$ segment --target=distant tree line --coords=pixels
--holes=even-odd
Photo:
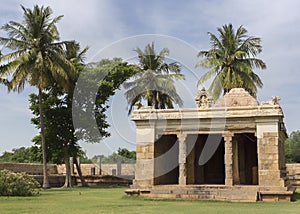
[[[120,162],[123,163],[135,163],[136,161],[136,152],[134,151],[129,151],[128,149],[124,148],[119,148],[117,152],[113,152],[112,154],[107,156],[103,155],[96,155],[90,159],[94,163],[99,163],[99,161],[104,164],[112,164]]]
[[[15,149],[14,149],[10,152],[5,151],[0,157],[0,162],[6,162],[25,163],[41,163],[41,153],[40,149],[36,146],[30,146],[32,147],[24,148],[26,147],[22,147]]]
[[[114,152],[111,154],[106,156],[104,155],[96,155],[92,158],[88,158],[86,154],[83,150],[80,150],[79,153],[80,163],[84,164],[93,163],[99,163],[100,159],[102,164],[111,164],[116,163],[119,161],[122,163],[135,163],[136,157],[136,153],[135,151],[131,151],[125,148],[120,148],[116,151],[118,152]],[[14,149],[10,152],[5,151],[0,157],[0,162],[24,163],[42,163],[41,148],[37,146],[33,146],[29,147],[24,147],[16,148]],[[47,162],[50,163],[57,164],[57,161],[55,157],[52,161],[51,159]],[[58,163],[62,165],[63,162]]]

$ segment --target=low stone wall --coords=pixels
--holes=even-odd
[[[85,181],[90,185],[96,185],[113,187],[118,186],[125,186],[129,187],[132,183],[132,178],[120,177],[113,176],[109,175],[88,175],[84,176]],[[77,185],[81,185],[81,181],[78,175],[77,176],[72,178],[75,178],[75,184]]]
[[[135,173],[135,164],[121,164],[121,167],[119,173],[118,170],[117,164],[101,164],[101,173],[100,170],[99,165],[95,164],[80,164],[81,169],[84,176],[91,175],[116,175],[133,176]],[[42,164],[17,163],[0,163],[0,170],[6,169],[15,172],[24,172],[31,175],[42,175],[43,173],[43,168]],[[48,164],[47,166],[49,175],[61,175],[66,173],[65,166],[65,165]],[[74,166],[74,174],[76,175],[78,174],[75,165]]]
[[[51,187],[62,187],[64,185],[65,181],[65,175],[53,175],[53,174],[48,176],[48,180]],[[38,182],[42,187],[43,179],[43,175],[33,175],[33,176]],[[75,179],[73,176],[72,180],[73,178],[73,183],[75,183]]]
[[[286,170],[287,170],[290,183],[294,186],[299,186],[300,188],[300,163],[293,163],[291,164],[286,164]]]
[[[80,164],[82,172],[88,184],[118,186],[128,186],[132,184],[132,180],[134,177],[135,164],[121,164],[121,168],[118,175],[117,172],[117,164],[101,164],[101,174],[100,172],[99,165],[93,164]],[[43,178],[43,164],[15,163],[0,163],[0,171],[5,169],[14,172],[19,173],[23,172],[34,176],[34,177],[42,186]],[[65,165],[48,164],[47,166],[49,175],[48,179],[51,187],[60,187],[64,185],[65,179],[65,175],[66,171],[65,169]],[[74,184],[80,184],[80,180],[75,165],[73,171],[74,171],[72,179]]]
[[[117,164],[101,164],[101,169],[100,171],[100,166],[96,164],[80,164],[81,169],[84,176],[91,175],[115,175],[130,176],[134,176],[135,172],[135,164],[121,164],[121,168],[119,174],[118,172],[118,168]],[[59,174],[65,174],[66,170],[65,169],[65,165],[57,165],[58,173]],[[78,174],[78,173],[76,168],[74,164],[74,174]]]
[[[300,163],[289,163],[291,164],[286,164],[286,170],[287,170],[289,175],[291,175],[300,174]]]
[[[5,169],[17,173],[24,172],[31,175],[42,175],[43,173],[43,166],[42,164],[38,164],[20,163],[0,163],[0,170],[4,170]],[[47,165],[48,173],[51,174],[58,174],[58,169],[56,164],[49,164]]]

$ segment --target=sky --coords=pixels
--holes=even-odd
[[[210,48],[210,41],[206,32],[217,33],[217,28],[230,23],[236,28],[242,25],[247,29],[249,35],[262,38],[263,52],[256,57],[263,59],[267,65],[267,70],[254,70],[261,78],[264,84],[263,88],[258,90],[258,102],[269,100],[274,95],[282,97],[280,103],[286,116],[284,120],[289,133],[300,129],[300,114],[298,110],[300,102],[300,81],[297,74],[300,57],[300,16],[299,12],[300,4],[299,0],[225,0],[193,0],[181,1],[167,0],[141,1],[135,0],[127,1],[117,0],[113,1],[95,0],[76,1],[66,0],[62,1],[54,0],[41,1],[25,0],[6,0],[1,3],[0,14],[0,26],[11,20],[21,22],[23,13],[20,4],[30,9],[36,4],[52,7],[53,16],[65,15],[58,24],[61,40],[74,40],[79,41],[82,47],[89,46],[86,62],[90,62],[105,57],[119,56],[131,61],[134,56],[133,48],[138,46],[142,48],[149,42],[154,41],[158,50],[164,46],[170,48],[170,58],[181,61],[183,66],[183,73],[187,74],[187,81],[177,83],[184,102],[184,107],[194,107],[193,98],[197,91],[196,80],[206,71],[202,69],[195,69],[194,65],[199,59],[195,56],[199,50],[206,50]],[[31,139],[39,132],[30,122],[31,114],[29,108],[28,95],[33,92],[37,92],[35,88],[27,86],[22,93],[7,93],[5,86],[0,86],[0,154],[22,146],[28,147],[32,145]],[[126,102],[122,89],[109,102],[111,108],[108,113],[109,120],[112,125],[110,129],[112,136],[99,144],[92,145],[81,143],[89,156],[101,153],[110,153],[122,146],[134,150],[134,125],[127,116],[126,109]],[[0,30],[0,36],[7,36],[4,32]]]

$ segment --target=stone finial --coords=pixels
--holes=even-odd
[[[204,87],[197,93],[197,94],[195,98],[196,103],[198,108],[202,108],[202,109],[211,107],[212,101],[212,97],[211,99]]]
[[[279,105],[280,97],[278,96],[272,96],[271,100],[274,106],[275,105]]]
[[[139,101],[138,100],[135,104],[137,110],[142,109],[140,110],[144,109],[143,110],[147,109],[151,109],[153,107],[149,106],[143,106],[141,102]]]
[[[220,99],[217,101],[216,102],[215,107],[229,107],[248,106],[258,106],[258,101],[248,93],[245,89],[241,88],[234,88],[232,89]]]
[[[141,109],[139,108],[143,107],[142,103],[139,101],[138,100],[135,104],[135,107],[136,105],[137,109]]]
[[[278,96],[272,96],[270,100],[265,102],[262,102],[261,105],[279,105],[280,97]]]

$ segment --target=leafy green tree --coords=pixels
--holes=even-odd
[[[113,152],[112,154],[107,156],[103,155],[96,155],[90,160],[94,163],[97,163],[101,158],[101,163],[106,164],[116,164],[120,159],[122,163],[135,163],[136,159],[136,152],[134,151],[129,151],[128,149],[124,148],[119,148],[117,152]]]
[[[198,56],[205,58],[198,62],[196,66],[202,66],[209,69],[198,81],[198,86],[202,84],[214,75],[215,76],[210,86],[209,91],[213,96],[214,100],[218,98],[223,90],[224,94],[233,88],[243,88],[248,91],[251,95],[256,96],[258,86],[260,88],[264,85],[258,75],[254,73],[253,68],[266,69],[266,64],[260,59],[254,57],[262,51],[261,39],[257,37],[247,36],[247,30],[241,25],[235,32],[232,24],[229,24],[217,29],[219,33],[219,38],[215,35],[209,32],[208,34],[212,45],[211,49],[207,51],[200,51]]]
[[[74,135],[74,130],[72,122],[72,116],[71,107],[67,105],[68,101],[68,96],[60,93],[56,94],[52,91],[47,93],[43,93],[43,101],[45,133],[46,146],[48,153],[47,160],[57,164],[65,163],[66,169],[66,180],[65,187],[72,187],[71,181],[70,160],[69,162],[70,157],[77,157],[77,154],[80,148]],[[32,112],[35,116],[32,120],[33,124],[39,127],[39,123],[40,115],[38,109],[38,96],[34,94],[30,94],[30,102],[31,104],[30,108]],[[37,145],[41,145],[41,135],[37,135],[32,141]]]
[[[13,152],[8,152],[7,151],[3,152],[3,153],[0,157],[0,162],[14,162],[12,161],[13,157]]]
[[[23,147],[13,149],[12,152],[4,152],[0,157],[0,162],[6,162],[25,163],[41,163],[42,160],[41,155],[41,150],[36,146],[32,146],[27,148]]]
[[[289,137],[285,142],[285,152],[286,162],[291,163],[300,163],[300,131],[295,131],[291,133]]]
[[[124,148],[119,148],[117,152],[118,155],[122,157],[123,157],[124,161],[125,163],[126,161],[127,160],[136,160],[136,151],[129,151],[128,149]]]
[[[184,76],[180,72],[180,65],[176,62],[170,63],[166,63],[166,58],[170,51],[166,48],[163,49],[157,54],[154,47],[154,42],[151,43],[153,44],[149,44],[145,47],[144,51],[139,48],[136,48],[135,51],[138,55],[139,61],[138,67],[140,71],[135,75],[133,80],[128,82],[124,83],[124,87],[128,90],[125,94],[129,105],[129,113],[131,112],[136,102],[146,100],[148,106],[151,106],[157,109],[173,108],[174,103],[182,106],[183,103],[180,97],[177,93],[173,80],[184,79]]]
[[[45,117],[44,117],[46,144],[48,152],[48,161],[59,164],[64,162],[66,166],[66,178],[65,187],[72,187],[69,157],[73,157],[75,162],[82,154],[81,148],[76,141],[81,140],[85,133],[76,135],[73,124],[72,111],[72,100],[74,87],[77,79],[74,79],[70,88],[70,90],[66,90],[56,85],[51,86],[43,94],[43,106]],[[109,69],[108,76],[99,82],[99,90],[96,102],[98,104],[95,116],[96,118],[100,118],[107,126],[104,126],[101,122],[98,128],[104,133],[106,133],[105,127],[108,127],[106,119],[105,111],[102,110],[102,104],[106,104],[107,99],[109,98],[124,80],[128,78],[127,76],[131,74],[130,66],[128,66],[119,59],[110,60],[104,59],[94,68],[87,68],[87,72],[92,76],[105,71]],[[66,53],[67,57],[74,65],[77,73],[76,78],[78,78],[84,67],[82,60],[83,54],[87,49],[80,51],[79,44],[70,42],[66,47]],[[30,94],[30,101],[31,105],[30,108],[35,117],[32,119],[32,123],[39,127],[39,119],[40,115],[38,109],[38,96],[34,94]],[[41,136],[39,135],[32,140],[39,146],[41,141]],[[78,167],[79,176],[83,179],[79,169],[79,165],[75,163]],[[95,80],[91,77],[91,81]]]
[[[80,127],[77,126],[76,135],[79,139],[83,139],[89,142],[97,143],[104,138],[110,136],[110,133],[106,130],[109,126],[107,119],[106,112],[109,108],[108,99],[113,96],[125,81],[137,73],[139,69],[134,65],[130,65],[126,62],[124,62],[119,58],[112,59],[103,59],[98,62],[88,64],[83,72],[84,86],[76,91],[76,96],[73,100],[73,113],[76,117],[76,120],[80,121]],[[91,85],[97,85],[97,94],[94,102],[94,91],[87,88]],[[94,117],[96,121],[96,126],[92,125],[90,116]],[[92,113],[87,115],[85,111],[91,111]],[[88,87],[83,90],[81,89],[84,87]]]
[[[64,49],[64,45],[68,42],[59,42],[59,33],[56,27],[57,22],[63,17],[61,16],[51,18],[52,12],[51,8],[35,5],[33,10],[21,6],[24,13],[24,19],[22,23],[12,21],[0,28],[8,33],[8,38],[0,37],[0,44],[4,45],[7,48],[12,50],[12,52],[1,56],[0,60],[2,63],[0,73],[0,78],[11,75],[13,77],[9,81],[9,90],[21,92],[28,81],[30,85],[38,87],[41,138],[43,157],[43,173],[44,177],[43,184],[43,188],[48,188],[50,187],[48,179],[46,157],[46,150],[44,128],[44,117],[42,101],[42,93],[44,89],[55,83],[67,89],[69,85],[69,78],[74,75],[74,66],[66,57]]]

